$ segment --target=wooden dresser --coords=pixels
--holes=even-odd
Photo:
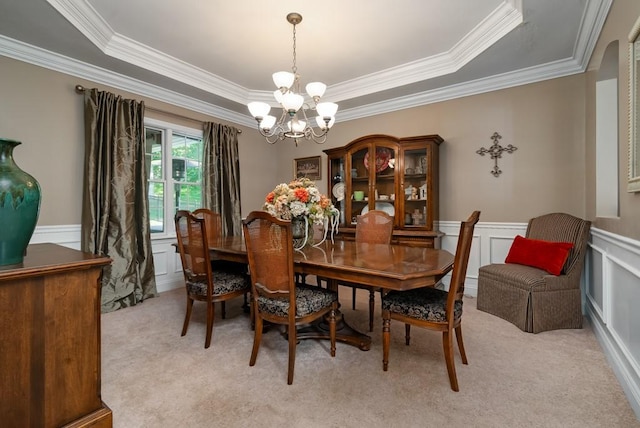
[[[102,267],[111,263],[110,259],[52,244],[29,245],[23,264],[0,267],[0,424],[4,427],[112,427],[112,412],[101,400],[100,278]]]

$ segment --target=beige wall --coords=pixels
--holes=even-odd
[[[481,209],[483,221],[524,222],[533,216],[550,211],[564,211],[583,216],[585,211],[584,177],[584,75],[570,77],[429,105],[398,112],[336,124],[324,146],[302,141],[298,148],[291,142],[280,142],[273,146],[266,143],[254,129],[243,129],[240,140],[241,183],[243,214],[261,207],[264,195],[277,184],[292,179],[292,159],[320,154],[322,149],[342,145],[360,136],[373,133],[407,136],[436,133],[446,139],[441,148],[441,220],[465,219],[472,210]],[[3,75],[0,86],[4,95],[0,107],[0,136],[21,140],[24,144],[14,152],[17,162],[39,180],[43,189],[43,201],[39,225],[76,224],[80,223],[83,155],[82,97],[75,93],[74,86],[79,83],[91,88],[92,83],[7,58],[0,58]],[[505,154],[499,164],[504,173],[498,179],[489,173],[493,165],[492,161],[475,153],[480,147],[489,147],[494,130],[502,134],[502,145],[513,144],[519,149],[512,154]],[[169,106],[153,100],[145,100],[148,106],[204,120],[205,116]],[[176,120],[149,111],[149,115],[162,119]],[[143,99],[139,96],[114,90],[124,96]],[[321,188],[327,189],[325,168]],[[30,123],[35,117],[38,121],[36,127]]]
[[[14,158],[20,167],[34,176],[41,184],[42,202],[38,225],[76,224],[80,222],[83,156],[82,100],[74,93],[73,88],[76,82],[65,75],[6,58],[0,56],[0,136],[17,140],[23,143],[14,150]]]
[[[626,177],[627,129],[627,35],[640,12],[640,2],[633,0],[615,0],[596,49],[589,72],[563,78],[472,96],[357,120],[337,123],[324,146],[302,141],[298,148],[291,142],[280,142],[273,146],[266,143],[253,128],[244,128],[240,138],[241,183],[243,215],[260,208],[265,194],[277,184],[292,179],[292,159],[320,154],[323,149],[340,146],[362,135],[381,133],[399,136],[409,136],[436,133],[446,140],[441,146],[441,220],[462,220],[474,209],[482,210],[481,220],[488,222],[526,222],[530,217],[552,211],[563,211],[594,220],[598,227],[636,239],[640,238],[640,194],[628,194],[623,182],[620,191],[621,219],[595,219],[594,100],[595,76],[604,48],[613,40],[620,40],[620,143],[621,183]],[[43,200],[39,225],[79,224],[80,220],[83,158],[82,98],[73,89],[76,84],[94,86],[86,81],[0,56],[0,136],[20,140],[24,144],[15,150],[16,162],[40,181],[43,191]],[[513,144],[519,149],[512,154],[504,154],[498,163],[503,172],[497,179],[490,174],[493,164],[489,157],[476,155],[476,149],[491,146],[491,135],[496,131],[502,135],[501,145]],[[146,99],[148,106],[203,120],[223,121]],[[320,189],[327,190],[326,158],[323,154],[323,178]],[[114,89],[100,88],[138,99],[145,98]],[[150,112],[150,116],[166,120],[180,120]],[[185,121],[184,125],[199,126],[197,122]]]
[[[629,79],[628,36],[634,24],[640,15],[640,2],[636,0],[615,0],[610,11],[588,67],[586,92],[587,104],[586,115],[587,119],[586,142],[587,159],[586,170],[595,172],[595,87],[597,75],[606,47],[613,41],[618,40],[619,76],[618,86],[619,90],[619,126],[618,130],[619,140],[618,148],[619,160],[619,198],[620,218],[595,218],[595,174],[590,174],[587,183],[587,215],[594,220],[594,226],[624,236],[640,239],[640,193],[630,193],[626,192],[628,171],[628,121]]]
[[[581,217],[585,215],[584,88],[584,74],[458,99],[364,119],[337,123],[322,147],[308,142],[295,149],[291,143],[285,152],[290,156],[281,156],[283,170],[293,157],[312,156],[322,149],[342,145],[362,135],[380,133],[401,137],[428,134],[439,134],[446,141],[441,145],[440,180],[440,219],[445,220],[465,220],[474,209],[482,210],[481,221],[496,222],[526,222],[531,217],[551,211],[564,211]],[[491,147],[494,131],[502,135],[501,146],[511,144],[519,148],[513,154],[504,154],[498,163],[503,172],[497,179],[492,174],[493,162],[487,155],[481,156],[476,153],[477,149]],[[326,166],[326,155],[322,161]]]
[[[14,151],[15,162],[39,181],[42,191],[42,200],[38,226],[79,224],[81,220],[81,203],[83,180],[84,144],[83,98],[75,92],[74,87],[78,84],[112,91],[125,97],[144,100],[147,106],[200,120],[208,120],[220,123],[226,122],[198,113],[192,112],[119,90],[98,85],[67,75],[0,56],[0,136],[23,142]],[[277,151],[263,142],[252,128],[240,127],[243,131],[239,138],[241,173],[242,206],[245,214],[251,210],[261,208],[263,198],[277,173]],[[148,111],[150,117],[179,123],[185,126],[201,128],[201,122],[181,119],[174,116]]]

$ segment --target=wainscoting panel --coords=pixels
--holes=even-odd
[[[172,244],[176,242],[176,238],[167,238],[165,239],[156,239],[152,240],[152,247],[156,277],[156,284],[158,292],[168,291],[169,290],[182,287],[184,283],[180,258]],[[80,225],[62,225],[58,226],[37,226],[31,239],[30,244],[41,243],[55,243],[67,247],[80,250],[81,229]]]
[[[81,233],[81,229],[80,225],[59,225],[57,226],[37,226],[31,239],[29,244],[44,243],[53,243],[73,249],[80,250]]]
[[[503,263],[507,256],[512,243],[513,243],[514,237],[493,236],[489,236],[489,262],[493,264],[494,263]]]
[[[586,256],[585,267],[585,294],[586,298],[591,304],[600,319],[604,321],[604,314],[605,300],[603,284],[604,282],[604,257],[603,250],[591,244]]]
[[[527,223],[490,223],[478,222],[474,229],[474,236],[469,259],[465,284],[465,294],[477,297],[477,285],[478,271],[481,266],[493,263],[503,263],[513,240],[517,234],[524,235],[526,231]],[[440,221],[439,230],[445,234],[441,240],[441,248],[455,254],[458,236],[460,228],[460,222],[446,221]],[[442,280],[448,286],[450,274]]]
[[[167,269],[168,261],[168,254],[167,250],[161,250],[159,251],[153,251],[154,267],[156,276],[162,276],[167,274],[168,268]]]
[[[592,227],[589,245],[585,279],[586,283],[585,290],[586,294],[585,309],[586,316],[591,323],[598,339],[636,414],[640,419],[640,313],[637,306],[640,300],[640,242]]]
[[[159,292],[166,291],[177,288],[184,287],[184,280],[181,262],[179,255],[176,251],[176,247],[172,244],[176,243],[176,238],[170,238],[166,239],[160,239],[152,240],[154,263],[156,270],[156,285]]]

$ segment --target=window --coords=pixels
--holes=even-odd
[[[193,210],[202,207],[202,178],[203,134],[201,130],[193,129],[151,119],[145,119],[146,157],[148,176],[148,193],[149,211],[152,234],[168,234],[173,233],[173,218],[178,209]]]
[[[618,135],[618,41],[614,41],[607,46],[598,73],[596,85],[596,217],[619,217],[619,192]]]

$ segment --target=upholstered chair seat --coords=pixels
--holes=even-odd
[[[548,275],[544,270],[528,266],[516,264],[509,265],[505,264],[494,264],[483,267],[483,271],[487,278],[503,281],[517,288],[530,292],[535,288],[544,286],[545,282],[544,277]]]
[[[301,285],[295,287],[295,301],[296,317],[302,317],[319,311],[324,308],[332,305],[337,299],[337,293],[311,286]],[[282,317],[288,317],[290,305],[288,297],[278,298],[269,298],[262,296],[258,296],[257,301],[259,311]]]
[[[397,292],[393,291],[386,294],[382,301],[382,309],[386,310],[409,317],[420,320],[435,322],[447,322],[446,310],[446,306],[448,295],[446,291],[431,287],[401,292]],[[463,301],[456,301],[454,305],[454,320],[461,318]]]
[[[228,272],[215,272],[214,270],[213,275],[214,280],[212,294],[214,296],[219,296],[233,292],[242,290],[247,291],[249,280],[248,275],[244,274],[239,274]],[[202,280],[188,280],[186,283],[188,293],[196,295],[205,296],[207,295],[208,280],[205,276]]]

